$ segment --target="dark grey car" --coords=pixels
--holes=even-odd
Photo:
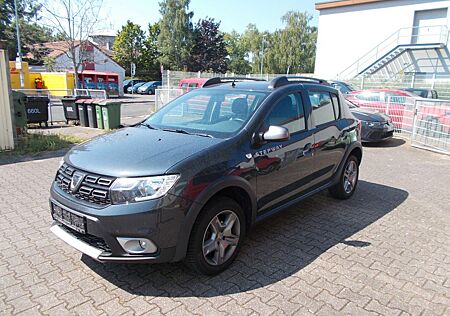
[[[207,274],[215,274],[227,268],[235,258],[248,230],[256,223],[321,190],[328,189],[333,196],[342,199],[351,197],[357,186],[359,165],[363,156],[360,138],[361,126],[351,113],[339,93],[322,80],[298,77],[279,77],[270,82],[238,78],[210,79],[203,87],[182,95],[139,124],[107,134],[75,147],[66,155],[51,187],[50,207],[54,221],[51,229],[56,235],[80,251],[101,262],[171,262],[183,260],[196,271]]]

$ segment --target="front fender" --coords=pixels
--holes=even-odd
[[[181,226],[182,228],[178,236],[175,257],[174,255],[173,262],[183,260],[186,254],[190,236],[193,226],[202,209],[211,198],[222,190],[231,187],[237,187],[242,189],[247,193],[250,198],[251,204],[251,225],[255,222],[256,218],[257,208],[256,195],[248,181],[241,177],[237,176],[225,176],[208,185],[196,198],[187,212],[185,217],[184,222]]]

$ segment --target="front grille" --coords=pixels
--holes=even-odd
[[[110,248],[105,241],[101,238],[93,235],[80,233],[64,225],[60,226],[79,240],[84,242],[90,245],[91,246],[101,250],[105,252],[111,253],[111,249]]]
[[[109,189],[115,179],[115,178],[98,175],[84,172],[64,163],[60,168],[57,173],[55,181],[60,188],[67,193],[79,199],[100,205],[107,205],[111,204],[109,193]],[[80,179],[80,183],[77,186],[76,179]],[[74,185],[75,186],[71,186],[73,179]]]

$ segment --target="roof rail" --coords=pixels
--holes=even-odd
[[[329,84],[326,80],[312,77],[300,76],[281,76],[273,79],[270,83],[269,88],[270,88],[274,89],[279,87],[282,86],[293,83],[316,83],[325,85],[329,85]]]
[[[256,78],[242,77],[213,77],[215,78],[211,78],[204,82],[205,83],[201,86],[204,87],[206,87],[211,85],[229,82],[242,81],[266,81],[263,79]]]

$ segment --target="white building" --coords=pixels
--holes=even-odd
[[[123,82],[125,78],[125,69],[118,64],[112,57],[112,51],[105,48],[101,47],[90,41],[81,42],[79,41],[75,43],[75,50],[76,60],[81,62],[80,70],[91,70],[103,72],[110,72],[117,73],[119,78],[119,94],[123,96]],[[71,58],[69,58],[69,42],[61,41],[35,45],[34,49],[39,51],[46,56],[53,59],[54,62],[52,71],[71,71],[73,68],[73,63]],[[26,57],[33,57],[31,55]]]
[[[316,76],[327,78],[335,78],[350,79],[359,76],[367,76],[378,74],[392,77],[399,73],[410,74],[436,74],[445,73],[450,74],[450,55],[447,47],[449,31],[449,25],[448,13],[450,9],[450,0],[338,0],[316,3],[315,7],[320,13],[319,19],[315,71]]]

